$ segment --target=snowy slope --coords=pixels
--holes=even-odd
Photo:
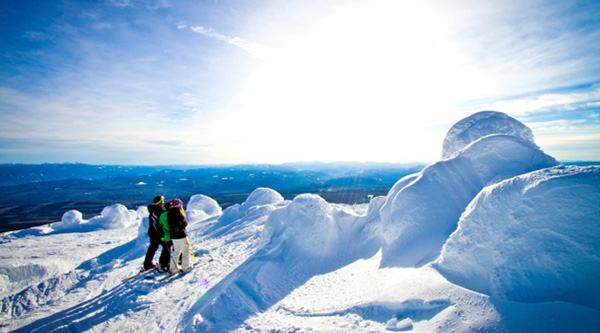
[[[519,176],[489,187],[480,193],[465,212],[460,221],[458,230],[454,232],[444,247],[443,255],[435,266],[451,281],[468,288],[502,299],[525,302],[567,301],[591,307],[600,311],[600,281],[597,276],[600,271],[600,204],[600,167],[572,167],[546,169]]]
[[[271,189],[257,188],[244,203],[222,210],[214,200],[203,195],[193,196],[186,205],[191,243],[196,251],[200,267],[172,281],[155,272],[121,281],[137,274],[147,247],[147,211],[142,207],[135,212],[120,205],[107,207],[98,217],[85,221],[77,211],[66,212],[61,223],[0,235],[0,289],[2,300],[1,331],[36,332],[75,331],[112,332],[293,332],[383,332],[394,331],[447,332],[516,331],[540,332],[595,331],[600,323],[598,300],[600,273],[598,258],[600,214],[598,210],[600,167],[563,167],[534,144],[530,129],[499,112],[481,112],[460,121],[448,133],[444,145],[447,156],[414,175],[400,179],[387,196],[374,198],[369,205],[348,206],[328,203],[317,195],[303,194],[290,201]]]

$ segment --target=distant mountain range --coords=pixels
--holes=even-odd
[[[70,164],[0,164],[0,232],[59,221],[63,213],[72,209],[79,210],[88,218],[100,213],[102,208],[113,203],[121,203],[132,209],[148,204],[155,195],[163,195],[167,198],[179,197],[186,202],[193,194],[202,194],[215,198],[223,208],[244,201],[250,192],[259,187],[273,188],[289,200],[301,193],[317,193],[329,202],[354,204],[367,202],[369,196],[385,195],[394,183],[404,176],[421,170],[425,164],[353,163],[346,162],[334,163],[313,162],[275,165],[167,166],[137,166]]]

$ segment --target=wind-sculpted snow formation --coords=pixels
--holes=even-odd
[[[473,200],[461,218],[457,230],[452,234],[435,266],[450,281],[473,290],[502,299],[521,302],[538,302],[561,301],[571,302],[600,309],[600,205],[600,167],[582,167],[570,166],[536,171],[510,179],[486,188]]]
[[[256,188],[248,197],[245,202],[228,207],[218,218],[217,222],[209,229],[205,232],[213,237],[218,237],[225,234],[236,233],[236,238],[249,238],[260,234],[269,215],[273,211],[285,205],[284,198],[277,192],[268,188]]]
[[[383,234],[383,251],[382,266],[395,266],[408,267],[425,265],[436,258],[449,235],[455,230],[461,214],[472,199],[486,186],[502,180],[538,169],[554,166],[558,164],[555,159],[542,152],[535,144],[520,137],[493,133],[494,125],[502,132],[507,127],[496,118],[505,119],[511,125],[517,121],[505,115],[493,117],[495,121],[490,121],[490,116],[500,113],[484,112],[485,118],[476,113],[471,121],[464,120],[458,123],[467,123],[471,126],[461,132],[461,137],[469,138],[473,140],[450,158],[431,164],[418,174],[409,176],[396,183],[388,194],[386,201],[381,210],[381,219]],[[485,136],[478,138],[473,137],[478,133],[482,133],[481,128],[485,128]],[[484,125],[480,126],[478,121],[483,121]],[[477,133],[469,133],[472,129]]]
[[[448,159],[473,142],[488,135],[499,134],[503,134],[520,138],[533,144],[534,140],[532,132],[529,128],[520,122],[503,113],[494,111],[481,111],[461,120],[451,127],[447,133],[443,143],[442,155],[442,159]]]
[[[304,194],[296,197],[293,201],[269,214],[262,237],[266,244],[255,254],[212,290],[205,301],[196,305],[189,313],[190,317],[185,320],[188,331],[227,331],[235,328],[245,319],[258,312],[264,311],[315,275],[333,271],[357,260],[373,256],[379,248],[379,238],[376,223],[381,200],[373,200],[366,212],[359,213],[347,206],[329,204],[319,196],[311,194]]]

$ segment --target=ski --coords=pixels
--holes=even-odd
[[[201,266],[200,260],[198,260],[186,271],[172,274],[172,275],[160,281],[167,283],[179,278],[180,278],[186,275],[196,268]],[[212,261],[211,259],[209,262]]]
[[[122,283],[124,283],[134,278],[141,276],[146,276],[151,272],[156,270],[156,267],[146,270],[143,270],[143,269],[136,274],[123,279],[122,278]]]
[[[175,273],[168,277],[160,281],[167,283],[179,278],[184,277],[182,276],[186,275],[199,265],[195,265],[188,269],[187,271]]]

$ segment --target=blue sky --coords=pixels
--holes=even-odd
[[[438,160],[445,133],[456,121],[482,110],[504,111],[532,128],[537,145],[559,160],[600,160],[600,4],[596,1],[421,1],[413,0],[317,1],[190,1],[184,0],[26,1],[6,0],[0,6],[0,122],[0,163],[82,162],[96,164],[191,164],[280,163],[291,161],[337,161],[426,162]]]

